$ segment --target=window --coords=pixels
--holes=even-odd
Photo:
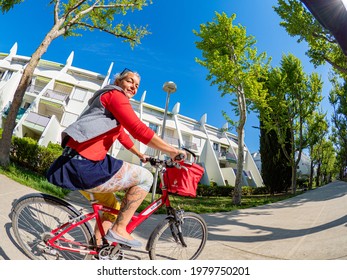
[[[191,143],[189,142],[191,142],[190,139],[190,135],[182,134],[182,138],[183,142]]]
[[[8,70],[4,73],[3,78],[3,80],[6,81],[10,79],[13,73],[13,71]]]
[[[23,107],[24,109],[28,109],[30,107],[31,103],[25,102],[24,106]]]
[[[156,134],[158,131],[158,125],[151,123],[149,123],[149,128],[152,129]]]
[[[213,150],[218,151],[219,151],[219,144],[217,143],[213,143]]]
[[[54,91],[66,94],[70,94],[71,93],[73,88],[72,85],[66,84],[61,82],[57,82],[57,80],[54,85]]]
[[[221,155],[224,156],[226,155],[227,151],[227,147],[221,147]]]
[[[4,70],[0,70],[0,79],[1,81],[3,77],[5,73],[5,71]]]
[[[33,89],[34,93],[38,93],[41,92],[44,87],[49,83],[50,79],[48,78],[37,76],[38,77],[34,78],[34,87]]]
[[[87,90],[86,89],[78,88],[76,87],[72,96],[72,99],[80,101],[84,101],[87,94]]]
[[[193,138],[192,142],[195,144],[196,144],[197,147],[201,147],[201,138],[200,138],[193,136]]]
[[[165,135],[172,138],[174,137],[174,130],[166,129],[165,130]]]

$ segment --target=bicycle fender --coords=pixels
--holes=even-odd
[[[10,214],[13,212],[16,207],[16,205],[20,202],[29,198],[36,197],[41,197],[45,199],[51,200],[57,203],[67,207],[77,215],[77,216],[81,214],[80,213],[74,206],[67,202],[62,199],[59,198],[52,195],[47,194],[43,193],[29,193],[31,194],[27,194],[19,198],[14,200],[12,203],[12,208]]]
[[[163,225],[171,221],[174,221],[174,217],[172,216],[168,216],[157,225],[152,232],[149,238],[148,239],[146,246],[146,250],[149,251],[151,250],[152,241],[155,237],[156,235]]]

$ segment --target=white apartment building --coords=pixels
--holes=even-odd
[[[30,85],[27,89],[18,115],[14,135],[18,137],[30,137],[36,139],[40,145],[46,146],[49,142],[60,143],[61,132],[69,125],[76,120],[87,104],[88,100],[96,90],[110,83],[110,74],[114,63],[110,64],[108,71],[105,75],[74,67],[73,62],[74,53],[72,51],[65,64],[45,60],[41,60],[35,71]],[[212,180],[218,185],[234,185],[237,159],[237,137],[229,132],[225,132],[226,124],[223,130],[207,124],[207,115],[203,114],[200,120],[195,120],[179,114],[180,103],[176,103],[172,111],[167,112],[164,139],[168,142],[178,147],[185,147],[193,151],[197,156],[197,162],[205,168],[205,174],[200,183],[209,184]],[[13,96],[21,77],[23,70],[30,58],[25,56],[17,55],[17,44],[14,44],[9,53],[0,53],[0,126],[6,118]],[[140,101],[132,99],[131,104],[141,120],[152,128],[158,135],[162,134],[163,121],[165,110],[145,102],[146,92],[143,92]],[[245,145],[244,150],[245,157],[244,168],[244,186],[262,187],[263,182],[258,169],[249,151]],[[120,143],[116,141],[109,153],[118,158],[134,163],[139,163],[138,158],[123,148]],[[154,150],[141,143],[134,141],[141,152],[150,155],[156,155]]]

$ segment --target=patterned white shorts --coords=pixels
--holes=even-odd
[[[145,168],[138,165],[132,164],[123,161],[123,165],[113,177],[103,184],[94,188],[88,190],[88,192],[94,192],[103,193],[114,192],[128,189],[134,186],[137,186],[148,192],[153,184],[153,176],[151,172]]]

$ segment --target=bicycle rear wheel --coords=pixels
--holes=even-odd
[[[66,223],[70,220],[79,216],[79,212],[72,206],[66,202],[55,197],[44,194],[39,193],[27,195],[17,200],[11,212],[12,226],[14,234],[20,246],[28,257],[32,259],[43,260],[61,259],[68,260],[78,260],[92,258],[86,253],[81,253],[59,250],[46,245],[45,241],[53,237],[52,230]],[[86,224],[82,224],[66,233],[62,238],[57,241],[60,245],[75,249],[86,249],[91,246],[95,245],[93,236]]]
[[[173,218],[167,218],[156,227],[149,239],[148,248],[150,259],[155,260],[192,260],[197,258],[202,251],[206,243],[208,232],[206,223],[201,216],[195,213],[185,213],[183,217],[183,222],[181,226],[183,240],[185,244],[182,243],[179,237],[178,228]]]

